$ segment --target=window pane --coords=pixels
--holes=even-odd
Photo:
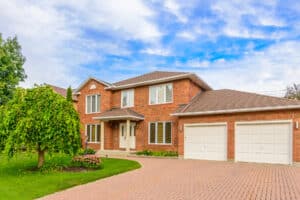
[[[165,91],[164,86],[159,86],[157,87],[158,91],[158,102],[156,103],[164,103],[165,101]]]
[[[128,94],[128,106],[133,107],[134,105],[134,91],[132,90],[130,90]]]
[[[96,112],[100,112],[100,95],[97,95],[96,108]]]
[[[91,111],[93,112],[96,112],[96,106],[95,108],[96,104],[96,96],[94,95],[90,97],[92,97],[92,103],[91,101],[92,109]]]
[[[155,104],[156,102],[156,87],[150,87],[150,95],[149,93],[150,99],[150,104]]]
[[[86,101],[86,109],[87,113],[90,113],[91,111],[91,104],[90,99],[91,101],[91,96],[87,96]]]
[[[166,87],[166,102],[172,102],[172,95],[173,97],[172,92],[172,84],[167,84]]]
[[[100,141],[101,134],[100,136],[101,129],[101,126],[99,125],[97,125],[97,142],[101,142]]]
[[[95,125],[91,125],[92,127],[92,136],[91,141],[93,142],[97,141],[96,140],[95,136],[96,137]]]
[[[155,143],[155,123],[150,123],[150,143]]]
[[[128,105],[128,93],[124,91],[123,93],[122,91],[122,107],[127,107]]]
[[[157,143],[163,143],[163,123],[159,122],[158,124],[157,122]]]
[[[171,143],[171,123],[170,122],[166,122],[165,125],[165,143]]]
[[[87,125],[86,127],[86,131],[88,139],[88,143],[89,142],[91,141],[90,132],[90,125]]]

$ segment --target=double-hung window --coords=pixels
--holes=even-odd
[[[124,108],[129,107],[133,107],[134,105],[134,89],[129,89],[131,90],[123,90],[121,93],[121,107]]]
[[[88,114],[92,113],[96,113],[100,112],[100,95],[90,95],[86,96],[86,113]]]
[[[96,143],[100,142],[101,133],[100,133],[101,131],[100,124],[87,124],[86,127],[86,134],[88,138],[87,142],[88,141],[90,143]]]
[[[156,104],[171,103],[173,100],[173,87],[172,83],[167,83],[169,84],[164,84],[152,86],[150,86],[149,91],[149,104],[151,105]]]
[[[150,122],[149,133],[149,143],[152,144],[171,144],[172,142],[172,127],[171,122]]]

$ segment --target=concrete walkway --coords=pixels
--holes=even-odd
[[[216,199],[240,200],[243,199],[260,199],[264,200],[271,199],[286,199],[293,200],[300,199],[300,168],[296,167],[279,165],[270,165],[241,163],[189,160],[161,159],[139,158],[133,158],[141,163],[143,167],[140,169],[100,180],[87,184],[71,188],[67,190],[53,194],[42,199],[61,200],[75,200],[79,199],[90,200],[98,199],[109,200],[131,200],[135,199],[144,200],[169,200]]]

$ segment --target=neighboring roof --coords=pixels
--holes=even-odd
[[[144,116],[128,108],[121,109],[119,108],[114,108],[112,109],[102,113],[95,117],[93,117],[93,119],[108,120],[106,121],[115,120],[122,120],[126,119],[137,120],[144,120]]]
[[[51,89],[52,87],[54,91],[59,94],[66,98],[67,94],[67,89],[52,85],[48,84],[45,84],[51,87]],[[77,101],[77,98],[73,93],[72,96],[73,101]]]
[[[123,89],[133,87],[152,84],[161,83],[168,81],[184,79],[184,78],[188,78],[205,90],[211,90],[211,87],[196,75],[197,74],[186,72],[175,72],[159,71],[156,71],[152,72],[135,77],[121,81],[114,83],[110,86],[105,89],[116,90]]]
[[[271,110],[294,109],[300,109],[300,101],[292,100],[287,99],[283,98],[274,97],[252,93],[226,89],[220,90],[213,90],[199,93],[189,104],[184,107],[180,107],[171,115],[176,116],[187,116],[196,115],[219,114],[225,113],[246,112],[264,111]]]
[[[82,88],[84,86],[91,80],[95,80],[95,81],[104,85],[108,87],[112,85],[111,84],[107,82],[93,77],[91,77],[87,78],[84,82],[82,82],[78,88],[74,91],[74,93],[78,93]]]

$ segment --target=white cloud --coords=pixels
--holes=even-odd
[[[24,67],[28,77],[25,83],[20,84],[28,88],[35,83],[43,83],[45,82],[66,87],[71,84],[74,88],[81,81],[82,77],[93,71],[82,66],[88,63],[101,61],[106,54],[119,55],[130,55],[131,53],[125,45],[127,40],[138,40],[147,43],[153,43],[157,44],[162,34],[156,25],[152,20],[156,13],[150,9],[141,1],[136,0],[120,1],[113,0],[111,1],[67,1],[63,2],[59,0],[46,1],[10,0],[12,1],[0,1],[0,29],[4,37],[17,35],[22,48],[23,53],[27,59]],[[109,37],[116,38],[111,40],[103,40],[98,37],[90,37],[83,32],[87,28],[93,30],[97,33],[109,33]]]
[[[165,0],[164,2],[164,6],[167,10],[168,11],[174,15],[175,15],[179,22],[186,23],[188,22],[188,17],[183,14],[182,9],[182,5],[178,2],[180,1],[174,0]]]
[[[179,37],[187,40],[194,41],[196,38],[196,34],[190,31],[183,31],[178,33],[177,32],[177,37]]]
[[[147,48],[141,51],[141,53],[143,53],[153,55],[163,56],[167,56],[171,55],[171,51],[169,49],[159,48]]]
[[[209,82],[214,88],[230,88],[251,91],[258,92],[265,91],[280,90],[293,83],[299,83],[300,71],[300,58],[298,53],[300,50],[300,42],[296,41],[291,41],[289,42],[284,42],[273,45],[262,51],[251,52],[244,57],[240,59],[229,61],[210,62],[207,67],[212,70],[204,70],[199,71],[199,75]]]

